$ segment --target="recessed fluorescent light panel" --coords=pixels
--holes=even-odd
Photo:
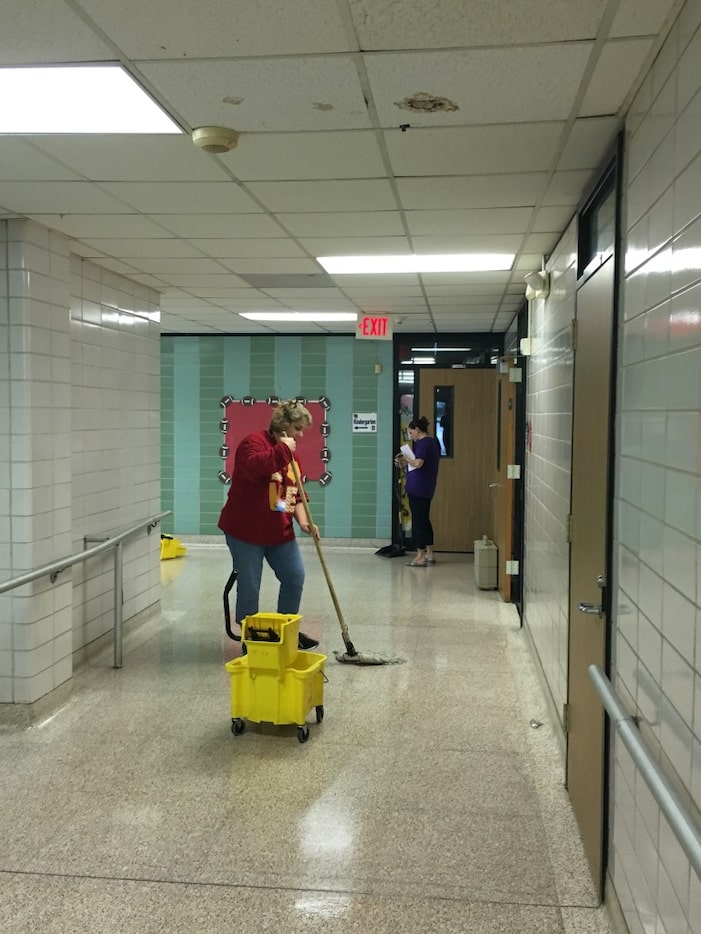
[[[248,313],[240,313],[239,316],[252,321],[265,322],[281,322],[298,323],[309,322],[315,323],[340,322],[357,322],[357,315],[353,312],[250,312]]]
[[[329,274],[383,274],[449,272],[477,272],[510,270],[514,262],[515,254],[485,254],[450,254],[446,255],[432,254],[381,255],[365,256],[332,256],[315,258]]]
[[[52,67],[0,68],[0,134],[179,134],[183,132],[120,65]]]

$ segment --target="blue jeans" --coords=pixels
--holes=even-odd
[[[277,613],[288,614],[298,614],[305,578],[305,572],[301,554],[296,540],[276,545],[256,545],[226,535],[226,542],[231,553],[234,567],[238,572],[235,618],[239,625],[246,616],[259,612],[259,596],[264,559],[269,564],[280,584],[277,608]]]

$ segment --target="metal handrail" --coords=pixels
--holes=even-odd
[[[146,519],[116,534],[108,536],[98,544],[73,555],[62,558],[5,582],[0,582],[0,595],[46,576],[54,583],[61,572],[74,565],[114,549],[114,668],[122,668],[122,543],[128,538],[145,528],[149,535],[162,519],[171,514],[170,509]],[[96,537],[84,536],[84,545]]]
[[[642,738],[634,717],[629,714],[614,691],[610,681],[599,665],[589,665],[588,670],[589,676],[616,730],[649,788],[656,802],[665,816],[696,873],[701,879],[701,836],[679,796],[655,761],[649,749]]]

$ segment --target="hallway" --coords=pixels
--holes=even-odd
[[[113,670],[110,643],[78,667],[69,703],[29,730],[0,729],[0,841],[0,931],[19,932],[299,932],[473,932],[477,934],[608,934],[604,910],[597,909],[566,793],[557,744],[515,609],[474,585],[471,555],[441,554],[431,569],[408,568],[405,559],[378,559],[371,548],[327,545],[323,549],[353,641],[360,652],[400,654],[406,664],[378,667],[341,666],[332,655],[344,645],[317,556],[307,542],[303,630],[320,638],[326,663],[325,717],[302,746],[293,728],[263,729],[251,724],[239,738],[230,733],[229,684],[223,662],[239,651],[224,635],[220,596],[231,562],[223,545],[189,543],[187,557],[162,563],[163,599],[159,612],[146,612],[127,628],[123,670]],[[274,580],[266,570],[260,607],[275,609]]]

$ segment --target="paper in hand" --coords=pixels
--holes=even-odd
[[[409,462],[407,466],[410,471],[416,469],[412,464],[416,459],[414,453],[412,449],[408,444],[403,444],[400,449],[401,452],[407,460]]]

